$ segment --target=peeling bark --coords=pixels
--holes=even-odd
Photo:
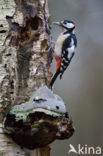
[[[48,26],[49,21],[49,17],[48,4],[47,0],[8,0],[1,0],[0,3],[0,118],[2,123],[2,112],[4,116],[8,109],[9,105],[16,104],[20,104],[26,101],[32,93],[35,90],[42,85],[48,85],[51,78],[52,74],[49,70],[52,58],[52,51],[53,51],[51,38],[49,24]],[[0,126],[0,155],[8,156],[21,155],[33,155],[44,156],[43,152],[42,150],[32,151],[31,152],[21,148],[17,145],[9,138],[3,134],[2,128],[2,124]],[[48,147],[44,149],[48,151]],[[49,55],[49,60],[48,58]]]

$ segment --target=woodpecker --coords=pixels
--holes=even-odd
[[[73,21],[69,20],[63,20],[65,21],[57,22],[53,22],[53,24],[55,24],[61,27],[62,28],[62,32],[61,33],[57,39],[55,46],[55,50],[54,55],[57,65],[56,66],[56,72],[53,77],[50,83],[49,87],[52,89],[52,87],[55,81],[60,74],[60,79],[61,79],[64,72],[66,70],[70,63],[75,53],[77,45],[77,39],[75,33],[75,23]]]

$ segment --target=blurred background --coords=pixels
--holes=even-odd
[[[61,81],[58,79],[54,87],[54,91],[62,97],[66,104],[67,110],[72,117],[76,130],[74,135],[70,139],[62,141],[56,141],[52,145],[52,156],[68,156],[69,144],[73,144],[76,148],[78,144],[90,146],[95,146],[93,147],[99,146],[103,148],[103,0],[49,0],[49,6],[51,17],[51,22],[56,21],[60,21],[64,19],[69,19],[73,20],[76,24],[76,33],[78,40],[78,45],[77,52],[72,61],[69,67],[64,74]],[[52,31],[53,39],[55,42],[61,30],[58,26],[53,26]],[[52,67],[52,71],[55,72],[55,61],[53,61]],[[72,152],[70,155],[75,156]]]

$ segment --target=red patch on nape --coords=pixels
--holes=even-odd
[[[61,62],[61,58],[56,56],[55,55],[55,59],[57,63],[56,66],[56,70],[58,70],[59,66],[60,68]]]
[[[75,27],[75,24],[72,25]]]

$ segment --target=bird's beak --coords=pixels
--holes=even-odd
[[[59,22],[53,22],[53,24],[61,26],[61,23]]]

